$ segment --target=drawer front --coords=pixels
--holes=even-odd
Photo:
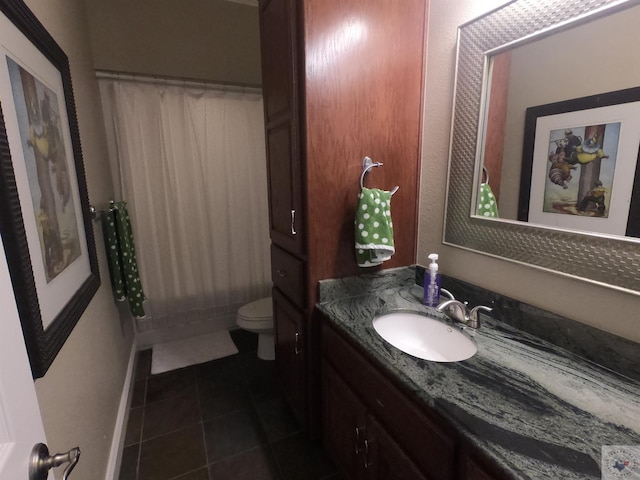
[[[448,434],[435,418],[430,417],[385,377],[380,373],[332,327],[323,322],[322,329],[323,355],[351,386],[401,447],[429,478],[438,479],[453,479],[455,448],[455,437],[453,433]]]
[[[301,309],[305,309],[305,262],[289,254],[285,251],[272,244],[271,249],[272,279],[273,284],[288,297],[291,302]]]

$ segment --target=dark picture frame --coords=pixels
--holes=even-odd
[[[25,4],[19,0],[0,0],[0,19],[3,23],[0,38],[0,202],[0,230],[33,376],[37,378],[44,376],[100,285],[97,257],[68,57]],[[37,66],[30,65],[35,57]]]
[[[538,162],[538,170],[544,157],[548,157],[547,168],[550,179],[553,166],[550,151],[540,151],[541,141],[549,149],[549,129],[539,129],[540,121],[556,117],[564,119],[563,114],[577,114],[573,118],[580,118],[581,113],[591,120],[574,120],[563,125],[566,132],[571,132],[571,127],[575,125],[589,126],[601,123],[606,124],[609,120],[594,122],[592,112],[596,112],[595,117],[605,107],[615,108],[619,105],[622,110],[625,105],[635,109],[637,103],[638,108],[634,115],[629,115],[629,109],[617,116],[611,113],[611,109],[601,118],[615,118],[624,128],[625,116],[640,117],[640,86],[601,94],[577,98],[528,108],[525,115],[525,126],[518,212],[518,221],[532,221],[543,225],[554,226],[558,225],[532,220],[531,203],[536,194],[541,194],[531,189],[536,180],[533,176],[535,171],[534,162]],[[627,136],[618,140],[625,146],[626,154],[615,159],[617,171],[624,167],[622,172],[616,171],[618,183],[622,177],[632,178],[633,186],[627,185],[631,198],[629,203],[626,199],[619,203],[618,211],[624,209],[625,225],[617,229],[617,235],[638,237],[640,232],[640,197],[640,156],[638,139]],[[587,227],[581,229],[601,233],[609,233],[607,229],[599,230],[597,222]],[[569,165],[572,169],[570,173],[575,178],[567,180],[575,183],[576,170],[580,172],[580,162]],[[630,169],[623,165],[631,157],[636,165]],[[565,170],[564,175],[554,181],[554,183],[562,182],[567,174]],[[605,219],[597,218],[601,225]],[[593,208],[595,206],[592,202],[589,206]],[[580,226],[574,229],[581,230]]]

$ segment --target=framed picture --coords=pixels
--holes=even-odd
[[[638,199],[633,199],[637,192],[634,182],[640,170],[638,159],[640,140],[640,88],[632,88],[603,94],[528,108],[525,120],[525,135],[518,216],[519,220],[546,226],[614,235],[632,235],[639,221],[637,209]]]
[[[66,340],[100,284],[86,184],[68,58],[23,2],[14,0],[0,0],[0,197],[2,204],[0,219],[1,234],[34,379],[43,376]]]

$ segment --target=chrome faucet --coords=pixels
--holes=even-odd
[[[485,306],[478,306],[474,307],[470,310],[468,310],[467,304],[454,299],[450,299],[438,305],[437,311],[442,312],[454,320],[463,323],[468,326],[476,329],[480,327],[479,311],[492,311],[492,308]]]

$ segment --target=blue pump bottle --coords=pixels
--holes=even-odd
[[[425,270],[424,287],[424,305],[433,307],[437,307],[439,303],[440,297],[441,278],[438,272],[438,266],[437,262],[438,258],[438,254],[433,253],[428,256],[431,262],[430,263],[427,270]]]

